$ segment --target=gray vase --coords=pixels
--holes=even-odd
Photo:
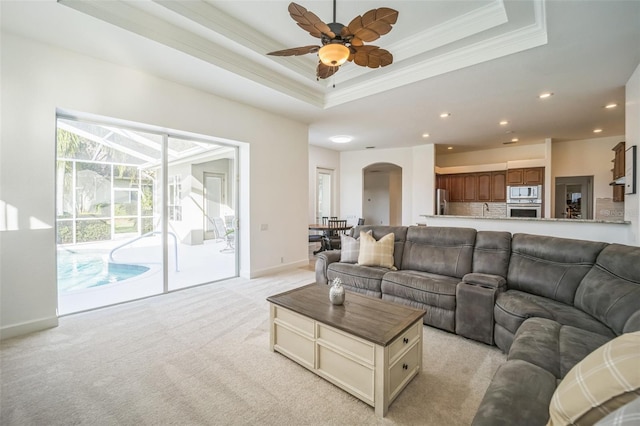
[[[333,280],[333,284],[330,289],[329,296],[331,303],[335,305],[343,305],[345,298],[345,290],[339,277]]]

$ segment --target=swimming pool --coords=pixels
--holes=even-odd
[[[91,252],[76,252],[68,250],[58,250],[57,269],[57,282],[59,291],[71,291],[90,288],[114,283],[132,278],[142,274],[151,268],[139,265],[115,263],[109,262],[107,253]]]

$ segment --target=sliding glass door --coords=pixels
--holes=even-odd
[[[237,193],[237,148],[225,146],[207,138],[188,138],[137,128],[59,117],[57,121],[57,175],[56,190],[59,314],[63,315],[158,294],[176,289],[207,283],[237,276],[238,266],[235,232]],[[217,187],[218,192],[213,191],[209,176],[220,176],[224,184]]]

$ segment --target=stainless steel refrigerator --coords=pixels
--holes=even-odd
[[[441,189],[436,189],[436,215],[449,215],[448,202],[448,194],[447,190]]]

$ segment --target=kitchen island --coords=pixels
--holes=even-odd
[[[496,217],[437,215],[420,215],[420,223],[429,226],[471,227],[478,230],[503,231],[514,233],[526,233],[584,240],[591,240],[631,245],[635,245],[635,240],[632,234],[631,221],[617,221],[574,219],[542,218],[518,218]]]

